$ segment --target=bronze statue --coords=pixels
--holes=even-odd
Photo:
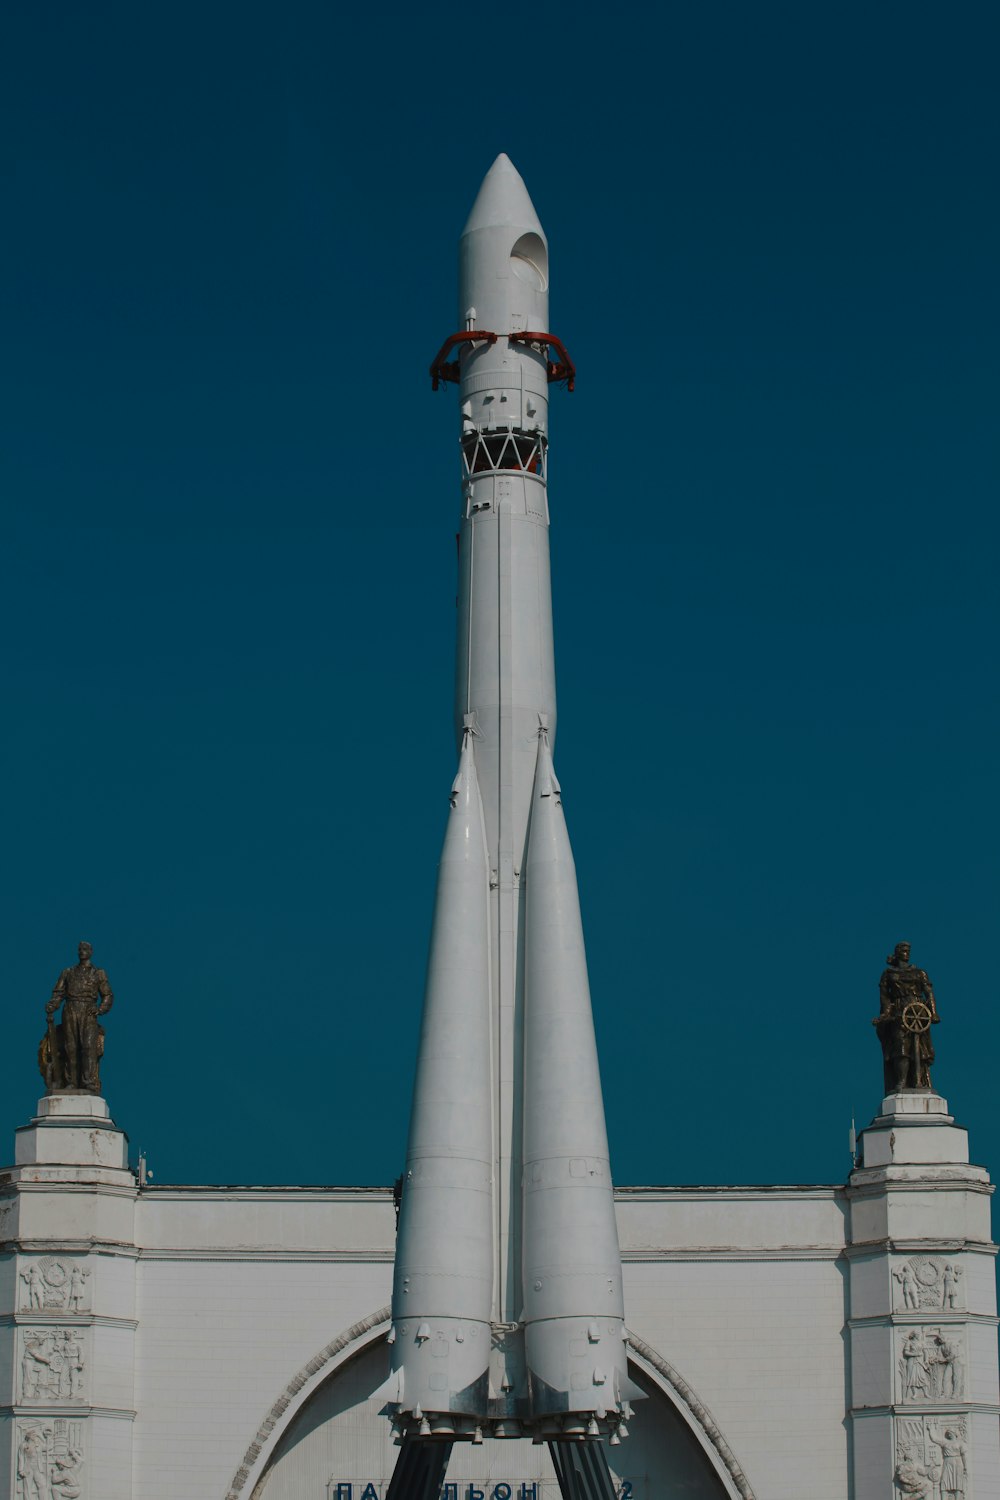
[[[100,1094],[99,1060],[104,1050],[104,1029],[97,1018],[111,1010],[114,998],[106,972],[91,963],[92,945],[84,940],[78,946],[78,964],[62,970],[47,1004],[48,1030],[39,1047],[39,1066],[46,1083],[47,1094],[63,1091]],[[63,1007],[62,1023],[57,1025],[53,1018],[61,1003]]]
[[[901,941],[887,959],[888,967],[879,979],[880,1013],[873,1021],[882,1046],[884,1069],[884,1089],[886,1095],[906,1089],[931,1089],[930,1067],[935,1058],[929,1027],[939,1021],[933,989],[927,973],[910,963],[910,943]]]

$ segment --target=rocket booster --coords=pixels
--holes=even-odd
[[[532,1413],[538,1418],[582,1410],[602,1416],[622,1409],[632,1388],[626,1374],[622,1280],[606,1130],[575,869],[545,728],[539,734],[527,849],[524,966],[523,1234],[522,1239],[523,1321]]]
[[[548,332],[548,245],[525,186],[507,156],[499,156],[483,182],[460,241],[459,331],[446,342],[432,366],[432,379],[460,385],[462,487],[455,711],[460,760],[440,867],[407,1159],[401,1194],[392,1312],[392,1374],[387,1391],[404,1437],[530,1436],[551,1440],[623,1433],[629,1398],[639,1394],[627,1379],[621,1272],[607,1140],[575,869],[553,763],[556,706],[546,493],[549,385],[576,374],[560,342]]]
[[[395,1258],[393,1300],[394,1369],[405,1370],[402,1383],[390,1394],[403,1399],[420,1423],[422,1413],[441,1408],[473,1416],[486,1410],[494,1281],[493,1148],[489,1102],[491,1083],[491,1028],[487,849],[482,805],[469,733],[465,734],[440,863],[400,1219],[399,1247]]]

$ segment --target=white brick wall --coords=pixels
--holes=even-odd
[[[34,1256],[49,1248],[86,1259],[92,1271],[88,1387],[97,1409],[87,1421],[87,1500],[222,1500],[261,1423],[294,1376],[335,1336],[389,1302],[395,1219],[388,1193],[359,1190],[156,1188],[136,1196],[123,1187],[86,1190],[77,1184],[30,1185],[20,1206]],[[976,1402],[998,1402],[992,1256],[959,1248],[955,1229],[972,1224],[982,1236],[984,1197],[951,1180],[945,1187],[907,1189],[868,1186],[859,1205],[839,1189],[658,1189],[625,1191],[618,1204],[629,1327],[687,1382],[714,1418],[761,1500],[886,1500],[892,1492],[895,1343],[900,1322],[890,1270],[915,1252],[911,1246],[861,1245],[847,1257],[847,1232],[889,1220],[888,1197],[913,1199],[902,1218],[940,1236],[946,1258],[961,1259],[968,1308],[969,1377]],[[974,1483],[967,1500],[997,1500],[997,1415],[974,1416]],[[0,1407],[16,1366],[14,1257],[0,1256]],[[0,1452],[0,1500],[13,1500],[10,1440]]]
[[[771,1500],[843,1500],[847,1487],[844,1352],[844,1266],[835,1260],[796,1260],[775,1258],[764,1260],[712,1259],[625,1265],[627,1324],[675,1366],[711,1411],[759,1497]]]
[[[291,1378],[328,1342],[352,1323],[384,1306],[391,1292],[391,1264],[384,1260],[366,1264],[312,1261],[152,1259],[140,1261],[137,1405],[136,1471],[141,1477],[135,1500],[222,1499],[259,1424]]]

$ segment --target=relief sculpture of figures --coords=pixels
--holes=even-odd
[[[30,1335],[25,1336],[22,1356],[22,1400],[27,1403],[35,1402],[42,1396],[48,1398],[53,1394],[51,1390],[51,1355],[50,1340],[39,1335]]]
[[[919,1310],[920,1302],[920,1290],[915,1271],[911,1263],[907,1262],[900,1268],[893,1270],[892,1274],[894,1279],[900,1283],[902,1301],[904,1309]]]
[[[928,1400],[931,1394],[931,1377],[926,1348],[918,1330],[912,1329],[903,1343],[900,1358],[900,1371],[902,1386],[902,1397],[903,1401]]]
[[[943,1464],[939,1482],[940,1500],[965,1500],[967,1473],[965,1458],[966,1447],[957,1428],[947,1427],[942,1435],[936,1435],[932,1428],[928,1433],[928,1441],[940,1450]]]
[[[893,1269],[892,1274],[900,1288],[901,1310],[937,1310],[956,1305],[955,1301],[949,1302],[949,1298],[957,1299],[960,1285],[961,1270],[951,1265],[950,1272],[944,1261],[939,1258],[923,1256],[913,1256],[902,1266]]]
[[[939,1419],[929,1418],[900,1418],[896,1427],[896,1464],[894,1479],[898,1494],[908,1500],[967,1500],[967,1426],[965,1417],[954,1417],[944,1423]]]
[[[21,1279],[25,1282],[28,1304],[28,1310],[42,1310],[44,1306],[44,1295],[45,1289],[42,1274],[37,1264],[32,1263],[28,1268],[20,1273]]]
[[[27,1404],[61,1401],[78,1401],[83,1399],[83,1378],[85,1366],[85,1353],[79,1333],[72,1329],[53,1329],[48,1331],[28,1330],[23,1335],[21,1366],[21,1400]]]
[[[89,1269],[74,1264],[71,1270],[68,1303],[70,1310],[79,1312],[83,1309],[86,1292],[86,1281],[90,1274]]]
[[[947,1329],[942,1329],[934,1333],[930,1361],[934,1398],[942,1400],[961,1400],[964,1388],[964,1376],[960,1345]]]
[[[933,1500],[934,1486],[925,1466],[919,1463],[912,1456],[906,1456],[899,1461],[895,1473],[895,1481],[901,1495],[909,1500]]]
[[[964,1385],[963,1347],[959,1337],[948,1327],[923,1327],[919,1329],[911,1329],[904,1339],[900,1352],[899,1369],[901,1384],[901,1399],[905,1402],[922,1402],[934,1400],[950,1401],[963,1399]]]
[[[22,1500],[51,1500],[51,1490],[49,1484],[49,1468],[46,1439],[42,1430],[37,1427],[28,1427],[23,1433],[17,1452],[17,1474]]]
[[[962,1271],[960,1266],[949,1263],[945,1265],[943,1276],[942,1307],[952,1309],[956,1308],[959,1304],[960,1286]]]
[[[77,1500],[82,1492],[81,1480],[82,1454],[79,1448],[70,1447],[64,1457],[58,1454],[54,1455],[50,1483],[53,1500]]]
[[[30,1263],[19,1274],[23,1283],[21,1311],[41,1310],[80,1313],[85,1311],[89,1300],[88,1283],[91,1273],[88,1267],[66,1259],[47,1256]]]
[[[98,1018],[110,1011],[114,998],[106,972],[91,963],[92,945],[84,941],[78,945],[78,963],[63,970],[46,1005],[48,1028],[39,1048],[39,1066],[46,1083],[47,1093],[66,1092],[100,1093],[99,1061],[104,1049],[104,1030]],[[63,1008],[62,1022],[57,1025],[54,1017],[61,1004]]]
[[[930,1067],[935,1057],[929,1029],[940,1020],[931,983],[926,972],[910,964],[910,943],[899,942],[887,960],[888,966],[880,979],[880,1014],[873,1020],[882,1047],[884,1070],[884,1090],[886,1095],[906,1089],[931,1089]]]
[[[83,1492],[83,1458],[82,1429],[79,1423],[57,1418],[50,1424],[40,1425],[37,1421],[21,1424],[16,1450],[17,1500],[79,1500]]]
[[[68,1399],[75,1400],[82,1400],[82,1390],[84,1363],[84,1354],[79,1334],[69,1328],[63,1335],[63,1357],[66,1363],[66,1372],[62,1389]]]

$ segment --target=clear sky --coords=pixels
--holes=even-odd
[[[104,1075],[111,1110],[162,1181],[389,1183],[402,1165],[436,865],[456,760],[451,718],[458,463],[455,389],[431,393],[426,364],[456,321],[456,240],[483,173],[503,149],[523,173],[550,239],[552,322],[580,367],[577,391],[554,401],[550,473],[560,725],[556,756],[580,878],[615,1175],[621,1183],[839,1181],[848,1170],[847,1126],[871,1119],[881,1098],[880,1052],[871,1024],[885,954],[904,936],[939,991],[937,1085],[972,1132],[973,1156],[999,1173],[997,919],[998,366],[1000,238],[996,4],[383,5],[50,3],[5,7],[0,29],[4,225],[0,245],[0,490],[3,500],[5,1030],[0,1072],[5,1156],[40,1092],[34,1056],[52,983],[86,936],[116,988]]]

